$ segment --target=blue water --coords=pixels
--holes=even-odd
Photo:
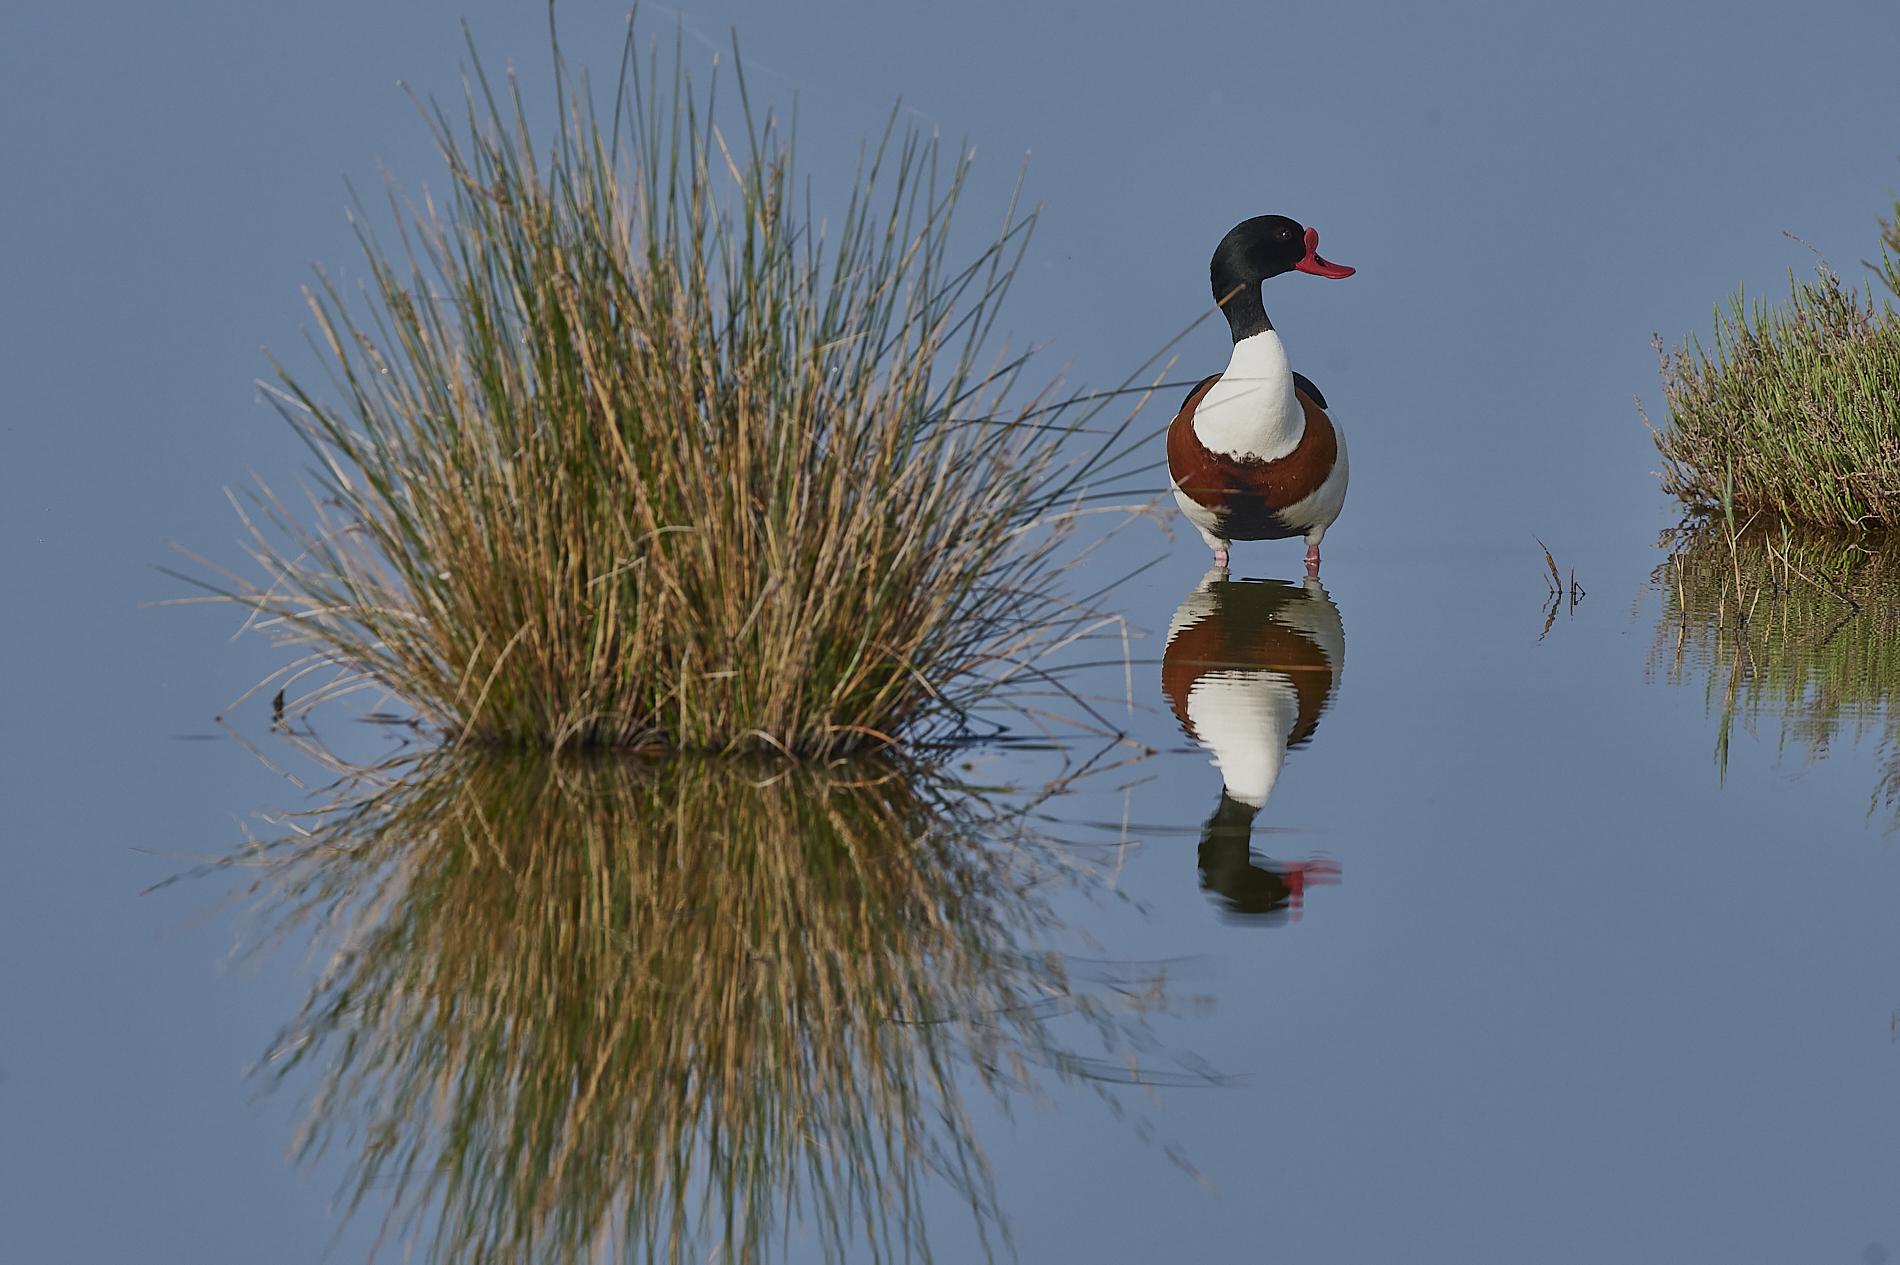
[[[1869,251],[1892,171],[1894,12],[1821,5],[1792,33],[1783,10],[1628,5],[1509,20],[1481,5],[1395,16],[1378,7],[1063,14],[1014,6],[812,16],[735,3],[688,14],[692,56],[737,19],[762,63],[761,94],[800,99],[814,178],[836,182],[892,97],[982,149],[970,220],[988,229],[1024,148],[1048,211],[1009,319],[1081,380],[1109,382],[1204,310],[1206,251],[1241,215],[1282,210],[1314,223],[1356,278],[1269,291],[1268,310],[1350,436],[1355,480],[1316,594],[1301,583],[1296,544],[1237,546],[1233,578],[1282,581],[1284,602],[1337,622],[1337,647],[1292,648],[1329,686],[1309,717],[1297,686],[1255,681],[1302,729],[1261,804],[1222,809],[1224,771],[1182,726],[1162,685],[1167,630],[1208,566],[1191,531],[1127,524],[1096,562],[1102,578],[1162,559],[1104,600],[1130,625],[1129,662],[1090,679],[1121,753],[1045,809],[1088,879],[1050,888],[1053,922],[1025,948],[1063,953],[1096,1003],[1162,976],[1165,1010],[1124,1009],[1145,1090],[1038,1073],[1032,1092],[966,1098],[1021,1260],[1882,1261],[1900,1249],[1900,862],[1877,791],[1893,762],[1878,718],[1814,751],[1772,712],[1736,726],[1722,767],[1704,666],[1658,671],[1657,535],[1675,521],[1631,395],[1657,396],[1648,334],[1691,332],[1737,283],[1768,296],[1811,257],[1779,233],[1798,230],[1845,269]],[[282,657],[223,610],[151,608],[187,590],[159,572],[170,540],[241,565],[226,488],[254,469],[288,487],[305,456],[254,398],[262,342],[306,368],[295,291],[315,257],[356,278],[338,172],[373,191],[378,156],[417,186],[440,178],[394,79],[453,94],[457,7],[347,5],[317,15],[211,6],[178,15],[132,6],[12,13],[0,42],[0,156],[14,174],[0,317],[0,519],[10,616],[2,622],[7,880],[0,889],[0,1218],[7,1259],[84,1262],[361,1261],[377,1243],[377,1217],[340,1214],[352,1143],[292,1164],[302,1085],[270,1095],[249,1075],[335,948],[321,937],[250,956],[264,927],[240,867],[145,891],[283,827],[265,814],[317,803],[325,775],[269,730],[267,700],[225,708]],[[923,1187],[935,1258],[966,1261],[998,1237],[943,1185]],[[542,14],[471,7],[491,60],[540,66]],[[969,753],[986,781],[1041,786],[1078,747]],[[356,758],[397,751],[406,733],[334,716],[322,736]],[[1589,592],[1547,628],[1538,536]],[[1226,359],[1217,322],[1189,335],[1170,376],[1194,380]],[[572,13],[568,51],[599,66],[619,20]],[[810,1225],[790,1230],[786,1260],[822,1254]],[[1248,49],[1234,75],[1207,66],[1211,47]]]

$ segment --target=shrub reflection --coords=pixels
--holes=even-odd
[[[1727,530],[1720,524],[1665,536],[1671,555],[1653,574],[1664,600],[1649,664],[1650,674],[1675,684],[1703,681],[1710,711],[1719,717],[1715,755],[1725,774],[1734,727],[1750,733],[1763,718],[1777,724],[1783,750],[1792,744],[1810,759],[1822,757],[1837,741],[1874,737],[1881,743],[1883,772],[1873,802],[1900,803],[1900,716],[1893,707],[1900,690],[1900,544],[1860,538]]]
[[[437,758],[382,791],[317,817],[293,836],[253,851],[281,933],[334,930],[343,944],[264,1065],[274,1079],[309,1067],[318,1085],[299,1151],[351,1147],[348,1205],[390,1198],[390,1231],[436,1260],[757,1259],[786,1235],[813,1235],[829,1259],[928,1256],[921,1214],[924,1179],[947,1182],[976,1216],[987,1246],[1001,1242],[996,1193],[959,1086],[979,1084],[1000,1095],[1028,1084],[1037,1068],[1068,1078],[1155,1080],[1131,1055],[1143,1011],[1161,1004],[1160,981],[1118,979],[1080,996],[1059,954],[1029,949],[1058,930],[1047,897],[1085,871],[1025,829],[1029,814],[936,779],[877,766],[742,766],[725,760]]]

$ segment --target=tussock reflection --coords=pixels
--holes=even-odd
[[[1810,759],[1821,758],[1837,740],[1875,736],[1882,743],[1882,774],[1874,802],[1900,803],[1900,618],[1900,542],[1871,547],[1863,540],[1707,529],[1669,534],[1662,543],[1673,552],[1652,576],[1664,599],[1649,663],[1649,675],[1676,684],[1703,681],[1710,711],[1719,716],[1715,761],[1725,774],[1734,727],[1750,733],[1763,718],[1777,724],[1782,750],[1792,744]]]
[[[264,1066],[276,1078],[306,1065],[319,1084],[300,1149],[351,1148],[350,1207],[390,1199],[391,1233],[434,1260],[760,1259],[789,1237],[801,1254],[874,1259],[928,1255],[921,1214],[924,1180],[950,1183],[992,1244],[1003,1240],[995,1192],[958,1086],[979,1083],[1001,1096],[1030,1083],[1038,1070],[1066,1078],[1159,1081],[1134,1056],[1145,1015],[1164,1005],[1160,979],[1096,972],[1087,991],[1073,987],[1062,956],[1032,949],[1055,931],[1048,894],[1086,873],[1071,851],[1044,846],[1025,828],[1028,810],[886,768],[739,767],[728,761],[521,758],[442,761],[251,856],[266,867],[282,933],[339,930],[344,944]]]
[[[1162,668],[1163,691],[1186,733],[1211,753],[1224,781],[1219,803],[1204,826],[1198,856],[1203,887],[1218,894],[1225,914],[1240,918],[1277,921],[1299,913],[1307,886],[1339,881],[1339,866],[1325,857],[1299,862],[1271,861],[1252,850],[1252,824],[1278,781],[1288,750],[1309,741],[1337,685],[1343,662],[1343,630],[1338,610],[1316,578],[1298,585],[1274,580],[1231,580],[1217,567],[1183,600],[1170,625]]]

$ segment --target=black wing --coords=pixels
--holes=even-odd
[[[1327,402],[1323,395],[1314,383],[1303,375],[1296,371],[1292,375],[1295,383],[1296,389],[1304,393],[1310,398],[1323,410],[1328,408]]]
[[[1204,388],[1222,376],[1219,372],[1207,376],[1197,383],[1183,400],[1181,406],[1177,410],[1177,416],[1181,408],[1185,408],[1188,401]]]

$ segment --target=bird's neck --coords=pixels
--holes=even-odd
[[[1229,325],[1235,343],[1273,329],[1272,323],[1265,312],[1261,297],[1262,280],[1257,277],[1250,278],[1218,261],[1211,274],[1212,288],[1216,303],[1220,305]]]
[[[1253,824],[1263,805],[1243,802],[1234,798],[1223,788],[1218,806],[1203,827],[1202,842],[1204,848],[1211,844],[1238,845],[1243,851],[1250,847]]]

